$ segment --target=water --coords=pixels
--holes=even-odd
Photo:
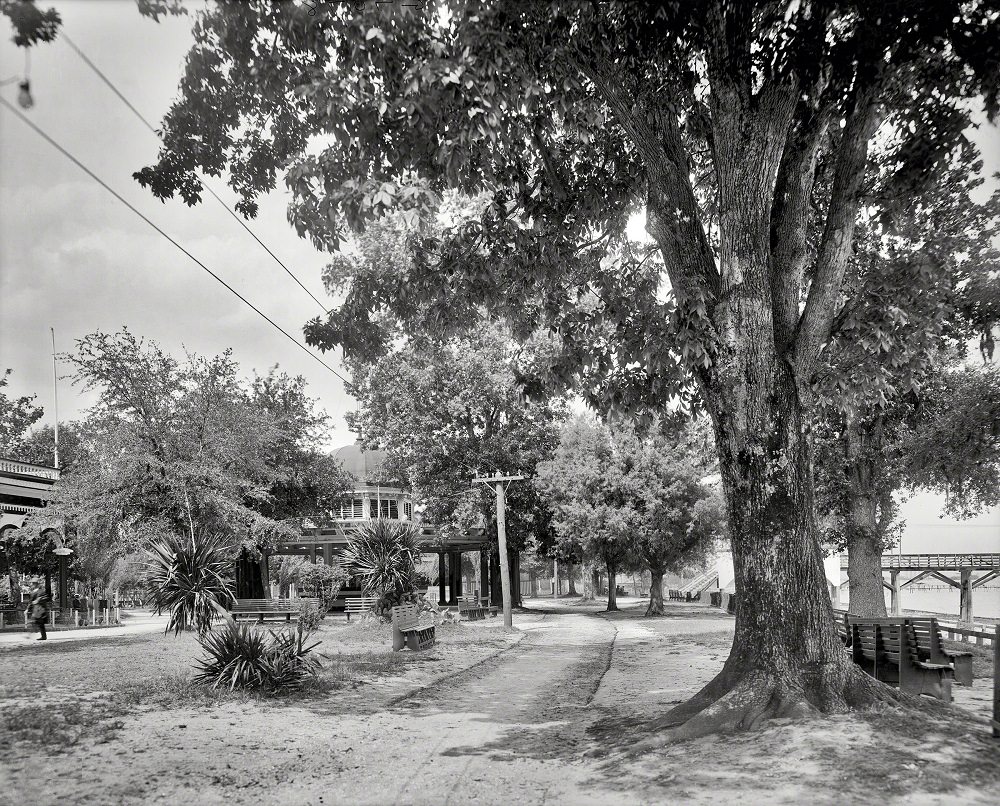
[[[952,615],[957,619],[959,611],[959,589],[941,585],[931,585],[924,587],[919,584],[900,589],[900,609],[939,614]],[[1000,620],[1000,585],[993,582],[972,590],[973,619],[995,621]],[[847,586],[843,586],[841,593],[842,605],[848,605]],[[887,609],[890,605],[890,592],[886,588],[885,598]]]

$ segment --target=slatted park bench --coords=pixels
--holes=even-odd
[[[460,615],[470,620],[480,620],[485,618],[487,614],[487,608],[483,607],[477,597],[471,596],[463,596],[459,597],[458,607]]]
[[[956,683],[969,686],[973,685],[973,653],[966,651],[951,651],[944,648],[940,629],[935,618],[906,617],[906,621],[912,626],[920,659],[929,663],[951,665]]]
[[[284,599],[236,599],[229,611],[235,620],[255,619],[262,624],[266,618],[283,618],[287,622],[291,621],[292,616],[299,616],[299,605],[298,600]]]
[[[853,660],[876,679],[899,687],[901,691],[916,694],[926,694],[947,702],[951,702],[951,682],[955,674],[950,665],[930,663],[920,659],[913,627],[906,619],[864,619],[852,616],[849,620],[851,627],[851,647]]]
[[[392,623],[393,651],[398,651],[407,646],[413,651],[427,649],[435,644],[435,628],[433,624],[421,624],[419,620],[419,610],[416,604],[408,604],[392,608]]]
[[[352,614],[364,614],[372,611],[379,601],[379,597],[347,597],[345,600],[345,612],[348,622]]]

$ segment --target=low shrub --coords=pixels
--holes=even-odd
[[[315,678],[320,667],[319,660],[310,653],[319,644],[305,645],[307,634],[304,630],[269,631],[265,633],[246,623],[236,623],[229,620],[221,631],[209,633],[199,640],[206,656],[196,661],[198,672],[191,681],[196,684],[227,687],[231,690],[252,690],[275,694],[300,688],[307,682]]]

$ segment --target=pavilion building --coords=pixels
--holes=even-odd
[[[334,455],[357,480],[353,488],[340,503],[336,510],[325,515],[302,519],[302,539],[275,545],[268,555],[298,555],[308,557],[311,562],[336,563],[346,547],[350,534],[362,524],[377,518],[410,522],[418,529],[423,554],[436,555],[437,597],[439,606],[456,607],[463,594],[499,602],[499,593],[494,578],[499,573],[491,565],[488,539],[483,528],[472,529],[463,534],[444,536],[435,526],[421,522],[410,491],[400,481],[387,478],[382,471],[386,456],[384,451],[366,451],[355,443],[336,450]],[[462,558],[467,553],[479,554],[478,573],[463,579]],[[341,593],[341,598],[361,595],[361,590],[351,582]],[[261,576],[266,581],[268,556],[262,558]]]

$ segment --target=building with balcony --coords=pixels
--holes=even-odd
[[[21,527],[29,514],[44,507],[52,496],[54,486],[61,474],[58,468],[0,457],[0,541],[5,538],[8,532]]]

